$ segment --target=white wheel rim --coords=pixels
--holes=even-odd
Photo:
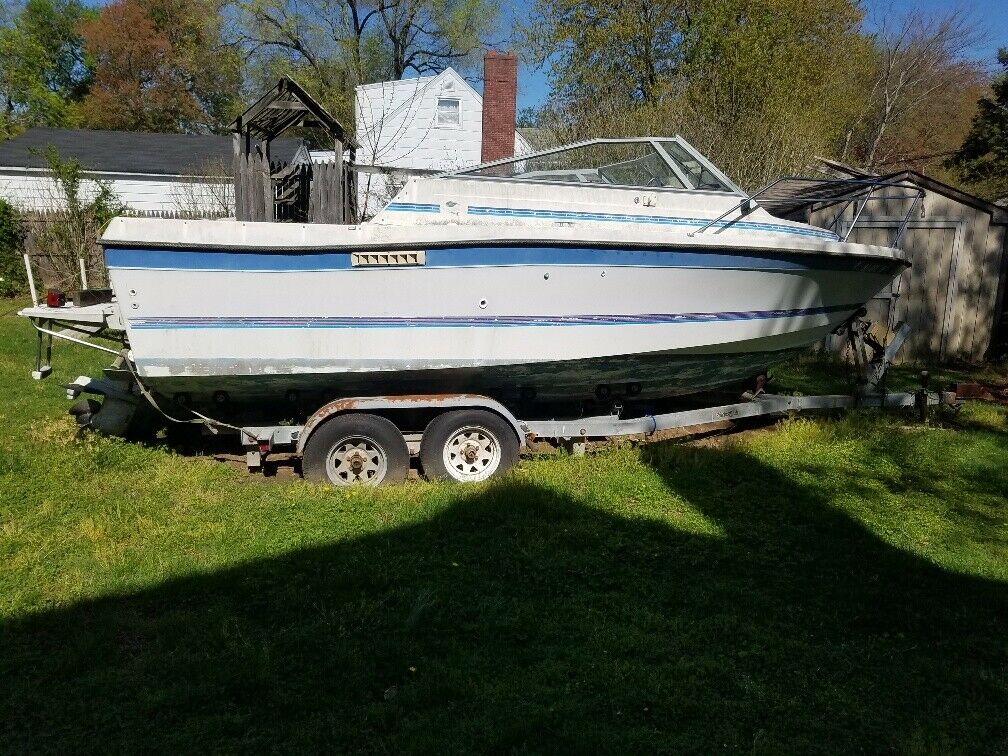
[[[488,430],[479,426],[468,426],[456,430],[448,439],[443,450],[443,461],[448,474],[457,481],[468,482],[482,481],[493,475],[501,464],[501,447],[497,438]]]
[[[336,442],[331,449],[326,460],[326,471],[328,479],[334,484],[341,486],[364,485],[379,485],[384,479],[388,470],[388,460],[384,449],[371,438],[363,436],[351,436]]]

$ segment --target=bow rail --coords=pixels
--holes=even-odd
[[[897,246],[919,201],[923,198],[924,189],[910,187],[903,183],[889,181],[879,178],[842,179],[819,177],[785,176],[775,180],[744,198],[723,213],[689,234],[691,236],[702,233],[715,226],[726,227],[735,221],[724,220],[739,211],[739,219],[747,215],[760,206],[776,215],[786,214],[808,206],[822,203],[833,204],[842,203],[842,207],[826,228],[833,231],[852,203],[861,203],[855,212],[854,219],[841,240],[847,241],[868,202],[890,200],[912,200],[889,246]]]

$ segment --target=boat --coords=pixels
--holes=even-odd
[[[739,382],[799,354],[845,323],[910,263],[897,248],[847,243],[832,231],[773,216],[681,137],[593,140],[409,181],[374,218],[354,226],[116,217],[102,236],[104,255],[136,374],[151,391],[193,407],[226,400],[258,402],[284,398],[367,396],[466,392],[488,396],[504,403],[671,398]]]

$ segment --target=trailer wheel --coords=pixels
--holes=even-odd
[[[510,469],[518,459],[519,443],[514,431],[506,421],[496,414],[483,410],[456,410],[439,415],[429,423],[421,438],[420,457],[425,476],[429,479],[446,479],[461,482],[475,482],[485,480]]]
[[[391,421],[379,416],[362,413],[335,416],[321,425],[308,437],[303,451],[302,468],[304,477],[313,481],[331,483],[338,486],[363,485],[373,486],[403,482],[406,478],[409,467],[409,452],[402,434]]]

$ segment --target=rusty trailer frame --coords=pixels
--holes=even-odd
[[[857,391],[850,394],[795,396],[772,394],[759,390],[745,393],[737,403],[625,418],[618,413],[573,419],[519,419],[501,402],[490,397],[472,394],[445,394],[361,397],[338,399],[319,408],[304,425],[243,427],[241,442],[246,451],[246,460],[250,469],[259,469],[271,451],[289,449],[300,456],[313,431],[333,416],[358,412],[392,413],[419,408],[440,411],[459,409],[478,409],[490,411],[502,417],[514,431],[520,445],[526,447],[538,440],[567,442],[575,453],[583,453],[588,441],[634,436],[646,438],[662,431],[702,426],[717,423],[811,411],[836,411],[866,407],[891,409],[915,408],[925,422],[931,408],[940,405],[953,406],[958,402],[954,393],[929,391],[925,373],[921,388],[914,392],[891,393],[881,390],[888,366],[910,333],[909,325],[900,324],[891,343],[872,360],[868,353],[881,347],[868,336],[865,321],[853,320],[845,325],[862,378]],[[419,447],[422,429],[401,429],[411,453],[415,455]]]

